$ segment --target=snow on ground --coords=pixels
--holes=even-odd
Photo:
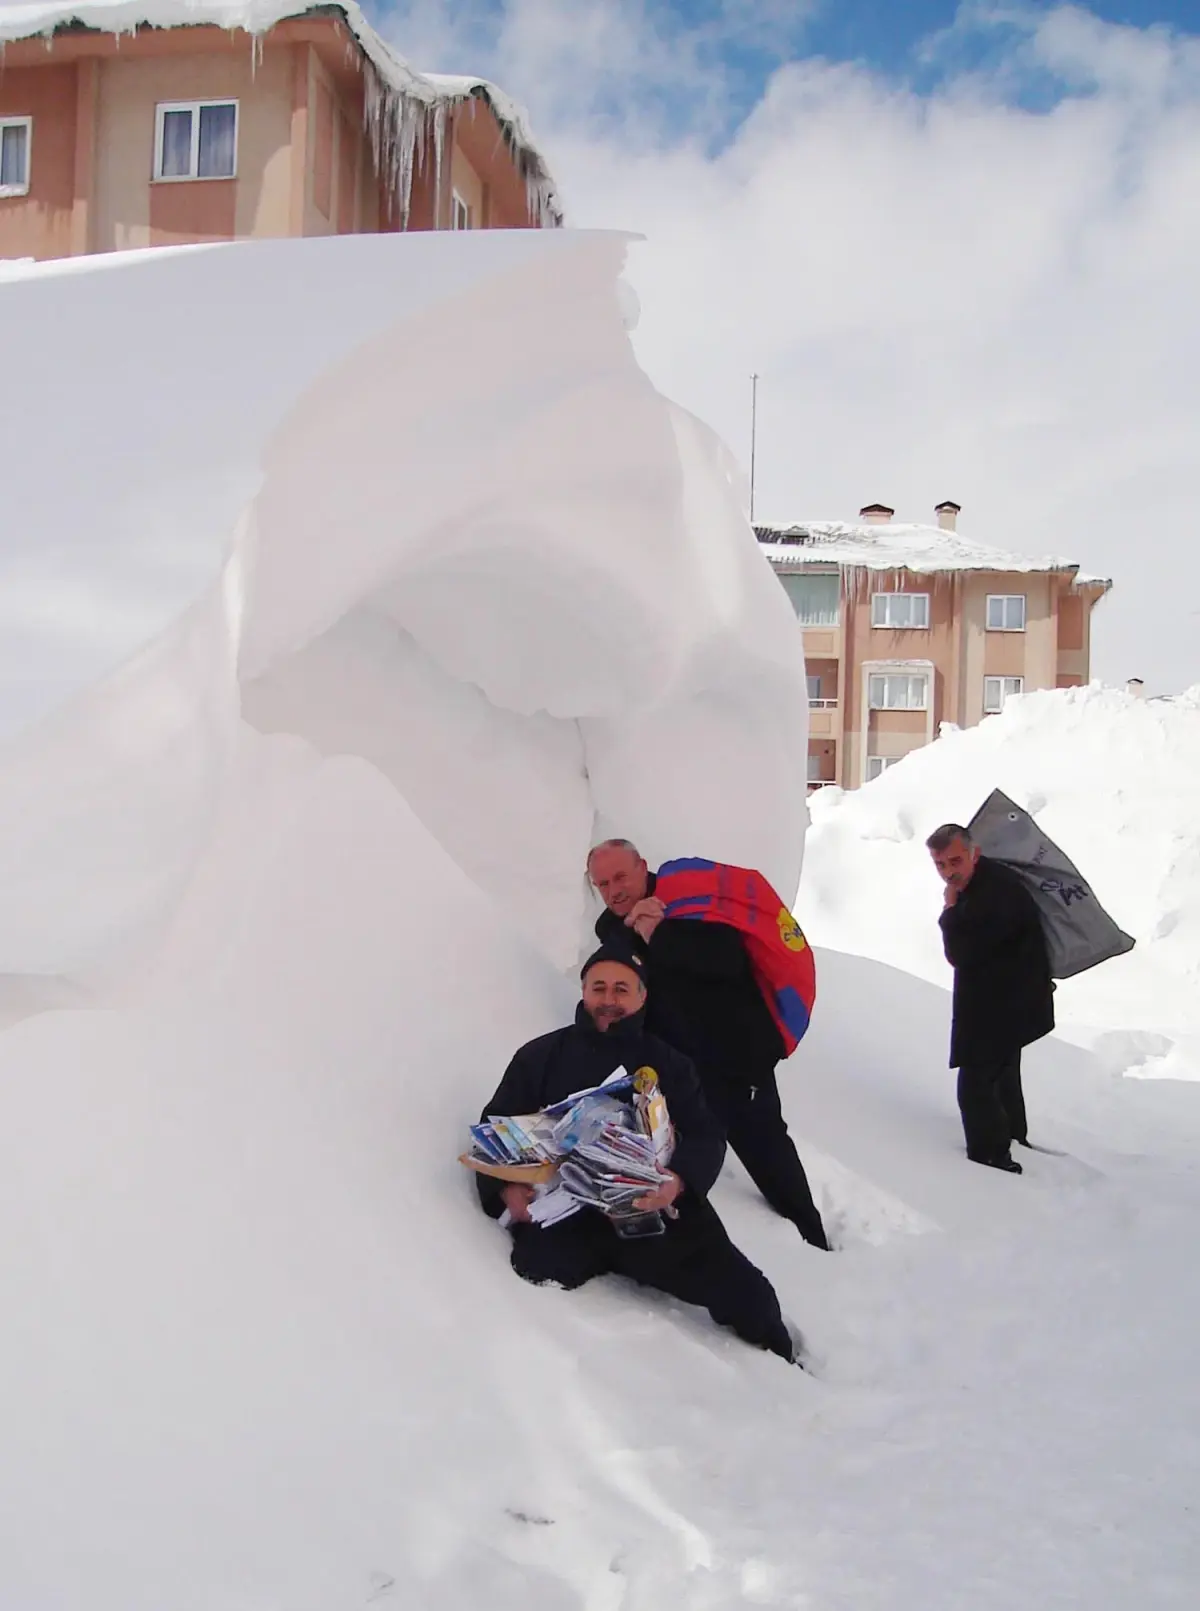
[[[919,756],[840,807],[824,800],[804,874],[802,916],[844,949],[821,951],[815,1025],[783,1077],[788,1109],[840,1251],[819,1255],[767,1211],[732,1164],[716,1195],[736,1237],[771,1275],[819,1361],[812,1375],[752,1353],[692,1310],[604,1281],[572,1296],[520,1285],[455,1160],[466,1122],[515,1044],[570,1012],[570,959],[583,937],[582,849],[598,831],[635,831],[654,855],[687,847],[759,861],[782,886],[797,876],[803,815],[769,805],[802,798],[804,692],[794,619],[739,512],[737,483],[708,434],[653,394],[632,365],[613,285],[624,247],[610,239],[457,237],[291,243],[140,258],[70,275],[33,273],[0,289],[0,340],[25,400],[0,563],[0,888],[0,1196],[6,1324],[0,1340],[0,1604],[28,1611],[333,1611],[392,1606],[434,1611],[721,1611],[741,1605],[826,1611],[1190,1608],[1199,1565],[1193,1495],[1200,1445],[1194,1260],[1200,1084],[1115,1078],[1087,1049],[1056,1038],[1029,1055],[1030,1110],[1045,1145],[1019,1181],[964,1162],[945,1057],[948,994],[922,977],[926,889],[908,855],[920,821],[964,809],[933,750],[905,839],[885,803]],[[1109,843],[1086,837],[1108,806],[1065,790],[1051,703],[1011,748],[1061,814],[1045,819],[1130,927]],[[1170,825],[1131,807],[1121,853],[1157,867]],[[1171,775],[1145,728],[1131,729],[1124,760]],[[1186,973],[1190,931],[1184,918],[1153,944]],[[905,972],[865,955],[894,932]],[[166,377],[209,377],[186,408]],[[859,832],[877,808],[889,838]]]
[[[1027,810],[1076,863],[1114,919],[1138,941],[1134,951],[1057,988],[1056,1012],[1067,1035],[1093,1047],[1108,1071],[1200,1079],[1200,688],[1173,699],[1148,700],[1094,685],[1090,688],[1033,693],[1007,701],[1004,711],[970,730],[949,732],[857,792],[822,790],[812,798],[811,854],[797,908],[815,941],[877,958],[944,985],[950,980],[936,924],[942,892],[923,843],[941,821],[966,821],[997,786]]]

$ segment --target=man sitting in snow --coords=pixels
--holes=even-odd
[[[705,1099],[736,1154],[771,1208],[794,1224],[806,1242],[825,1251],[830,1246],[802,1164],[783,1117],[775,1070],[786,1049],[757,983],[741,933],[727,924],[666,918],[663,903],[655,895],[655,877],[635,847],[627,840],[609,840],[592,849],[586,871],[606,907],[594,926],[599,940],[630,945],[646,960],[650,992],[649,1029],[694,1061]]]
[[[733,1244],[706,1196],[721,1167],[725,1143],[706,1108],[691,1063],[645,1030],[646,989],[642,961],[626,948],[603,946],[583,965],[581,1001],[573,1024],[532,1041],[517,1051],[482,1117],[536,1112],[578,1091],[598,1085],[621,1065],[631,1073],[644,1065],[655,1069],[677,1139],[664,1185],[636,1201],[639,1211],[667,1211],[665,1232],[655,1237],[623,1239],[605,1216],[589,1207],[544,1228],[530,1221],[531,1187],[476,1175],[481,1203],[490,1216],[505,1218],[512,1235],[512,1267],[526,1280],[574,1289],[595,1276],[613,1272],[706,1309],[717,1323],[731,1328],[746,1341],[798,1363],[795,1346],[769,1281]]]
[[[1020,1175],[1021,1164],[1011,1157],[1011,1142],[1029,1146],[1021,1076],[1021,1049],[1054,1029],[1053,986],[1044,932],[1034,899],[1012,871],[980,853],[965,827],[946,823],[925,841],[945,885],[944,908],[940,918],[945,956],[954,969],[950,1067],[958,1069],[957,1096],[970,1160]]]

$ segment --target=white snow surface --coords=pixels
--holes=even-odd
[[[439,114],[480,92],[492,107],[515,150],[527,166],[527,189],[536,216],[547,225],[561,222],[561,205],[550,169],[533,136],[526,110],[493,83],[478,76],[426,74],[417,70],[376,32],[357,0],[334,0],[335,9],[340,12],[378,78],[378,86],[368,86],[367,121],[376,142],[376,159],[382,172],[391,167],[406,209],[414,145],[419,137],[412,107],[433,115],[432,138],[440,151],[442,128]],[[316,9],[294,0],[15,0],[0,0],[0,59],[5,41],[52,34],[57,27],[75,23],[113,34],[128,34],[143,26],[165,28],[208,25],[243,31],[257,38],[282,21]]]
[[[997,786],[1028,811],[1077,865],[1106,909],[1137,942],[1133,952],[1057,986],[1055,1011],[1066,1034],[1094,1047],[1109,1070],[1200,1080],[1200,687],[1176,698],[1147,700],[1094,684],[1089,688],[1036,692],[1010,699],[1001,713],[968,730],[951,729],[859,791],[821,790],[812,798],[811,851],[799,899],[806,929],[821,943],[853,949],[944,986],[950,981],[937,926],[942,893],[923,841],[943,821],[966,822]]]
[[[784,568],[834,565],[874,570],[906,569],[918,573],[969,570],[1012,572],[1078,571],[1078,562],[1059,556],[1026,557],[962,533],[920,523],[890,522],[882,523],[806,522],[788,527],[759,524],[759,533],[777,534],[778,540],[762,542],[766,556]],[[1101,582],[1105,579],[1079,573],[1077,582]]]
[[[521,1285],[454,1155],[515,1044],[566,1019],[587,918],[580,862],[593,834],[631,831],[653,856],[695,850],[752,862],[794,888],[804,829],[805,690],[798,627],[744,520],[742,486],[712,436],[653,392],[633,363],[622,318],[620,238],[459,234],[256,244],[107,260],[0,285],[0,344],[24,407],[10,427],[0,584],[0,1149],[0,1283],[8,1301],[0,1348],[0,1604],[28,1611],[325,1611],[382,1605],[433,1611],[726,1611],[1191,1607],[1199,1562],[1192,1493],[1200,1438],[1194,1238],[1200,1085],[1121,1078],[1086,1048],[1053,1038],[1026,1060],[1036,1136],[1070,1156],[1031,1155],[1021,1181],[964,1162],[945,1055],[948,994],[904,967],[823,949],[815,1024],[782,1079],[789,1115],[839,1252],[819,1255],[769,1212],[730,1163],[715,1196],[736,1240],[768,1271],[815,1357],[808,1375],[750,1351],[694,1311],[607,1280],[570,1295]],[[908,937],[925,931],[902,868],[860,834],[830,835],[821,799],[799,909],[806,925],[868,952],[880,910]],[[1059,836],[1123,919],[1113,868],[1080,830],[1099,802],[1070,794],[1048,705],[1019,743],[1063,807]],[[1181,731],[1144,707],[1117,756],[1167,780]],[[1150,867],[1159,822],[1130,811],[1128,853]],[[918,814],[958,807],[935,765]],[[870,811],[915,758],[837,809]]]

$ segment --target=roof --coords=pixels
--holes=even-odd
[[[260,36],[284,20],[312,15],[339,15],[356,39],[368,64],[366,121],[374,141],[378,171],[394,183],[400,195],[402,212],[407,213],[415,152],[429,137],[440,143],[446,109],[477,97],[487,102],[496,117],[526,185],[532,215],[545,227],[562,223],[562,207],[550,169],[536,145],[524,110],[491,82],[480,77],[421,74],[391,48],[371,26],[357,0],[338,0],[333,4],[304,5],[303,0],[0,0],[0,43],[44,35],[73,26],[114,34],[131,34],[140,27],[168,28],[210,25]]]
[[[809,522],[790,526],[755,525],[755,531],[764,553],[776,568],[784,571],[814,568],[851,567],[880,571],[904,569],[919,573],[968,570],[1002,572],[1078,572],[1078,563],[1062,556],[1025,557],[938,526],[892,522],[880,523]],[[1108,579],[1076,573],[1075,582],[1110,587]]]

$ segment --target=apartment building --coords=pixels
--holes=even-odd
[[[54,258],[134,248],[240,239],[428,229],[553,227],[562,221],[554,182],[518,108],[485,80],[420,75],[383,42],[355,3],[309,7],[231,0],[58,0],[13,4],[0,0],[0,257]]]
[[[809,788],[833,784],[856,788],[935,736],[941,722],[969,726],[1000,710],[1008,696],[1035,689],[1080,686],[1090,678],[1091,613],[1112,582],[1082,573],[1076,563],[1060,557],[1024,558],[958,532],[959,505],[948,501],[936,506],[933,524],[897,523],[892,508],[876,503],[861,508],[858,523],[810,523],[788,526],[756,526],[758,541],[788,594],[803,629],[810,699]]]

